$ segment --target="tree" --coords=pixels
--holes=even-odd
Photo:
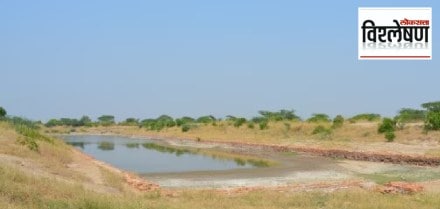
[[[378,133],[394,132],[395,130],[396,125],[395,121],[389,118],[383,118],[381,125],[380,123],[378,129]]]
[[[283,109],[277,112],[265,111],[262,110],[258,113],[268,120],[272,121],[291,120],[300,120],[300,117],[296,115],[295,116],[294,110],[287,110]]]
[[[102,125],[106,126],[111,125],[115,123],[115,117],[111,115],[103,115],[98,118],[98,119],[101,125]]]
[[[396,115],[396,120],[400,123],[404,123],[413,122],[422,121],[425,119],[426,115],[426,111],[422,110],[413,109],[409,108],[402,108],[398,113],[397,117]]]
[[[241,126],[248,121],[244,118],[238,118],[234,121],[234,125],[233,123],[234,127],[236,127],[237,128]]]
[[[176,119],[175,121],[177,126],[181,126],[185,124],[194,123],[195,123],[195,119],[190,117],[184,116],[184,117]]]
[[[2,107],[0,107],[0,118],[5,117],[7,114],[6,110]]]
[[[61,121],[60,121],[56,119],[51,119],[44,125],[48,127],[58,126],[62,125]]]
[[[393,120],[389,118],[383,118],[382,122],[383,123],[379,124],[378,131],[380,133],[384,133],[384,135],[388,142],[392,142],[394,140],[395,136],[394,132],[395,132],[396,125],[396,121]]]
[[[438,102],[431,102],[422,104],[422,107],[426,109],[427,109],[427,113],[425,121],[425,129],[428,130],[440,130],[440,101],[436,101]]]
[[[199,123],[203,123],[206,124],[211,123],[216,121],[216,118],[214,116],[210,115],[206,116],[202,116],[196,119],[198,120],[195,120]]]
[[[344,122],[344,118],[340,115],[338,115],[333,119],[333,123],[332,128],[334,129],[342,127]]]
[[[431,102],[425,103],[421,105],[424,108],[428,110],[426,111],[435,112],[440,112],[440,101],[435,101],[437,102]]]
[[[355,123],[353,122],[362,121],[367,121],[369,122],[376,121],[380,120],[381,116],[382,115],[370,113],[362,113],[364,114],[360,114],[356,115],[349,119],[349,121]]]
[[[120,125],[131,126],[138,126],[139,124],[139,119],[133,118],[127,118],[125,121],[120,123]]]
[[[311,118],[307,119],[308,122],[316,122],[314,123],[321,122],[329,122],[331,121],[329,116],[326,114],[320,113],[316,113],[314,114],[313,114]]]
[[[93,122],[92,121],[90,117],[88,116],[82,116],[80,120],[79,121],[80,125],[83,126],[91,126]]]

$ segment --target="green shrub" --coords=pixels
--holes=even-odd
[[[426,116],[426,111],[422,110],[418,110],[409,108],[402,108],[398,113],[398,114],[395,119],[398,123],[402,123],[415,122],[424,121]]]
[[[248,121],[244,118],[237,118],[234,122],[233,126],[237,128],[241,126]]]
[[[312,122],[316,123],[323,122],[329,122],[331,121],[329,116],[325,114],[321,113],[317,113],[313,114],[308,120],[307,118],[307,122]]]
[[[198,123],[202,123],[206,124],[215,122],[216,120],[216,118],[214,116],[210,115],[206,116],[202,116],[198,118],[197,118],[196,122]]]
[[[177,126],[182,126],[183,124],[194,123],[195,123],[195,119],[194,119],[190,117],[184,116],[186,117],[179,118],[175,120]]]
[[[381,124],[379,124],[378,130],[378,134],[379,133],[394,132],[395,131],[396,123],[395,121],[389,118],[385,118],[383,119]]]
[[[252,122],[251,122],[247,124],[247,127],[250,129],[254,129],[255,127],[254,123]]]
[[[425,122],[425,129],[428,130],[440,130],[440,112],[428,112]]]
[[[318,135],[321,137],[319,138],[326,139],[331,138],[332,131],[330,131],[332,130],[324,127],[325,126],[319,125],[317,127],[316,126],[312,132],[312,135]]]
[[[188,132],[191,128],[192,127],[188,124],[183,124],[181,127],[182,132]]]
[[[0,118],[2,118],[6,116],[7,114],[6,110],[2,107],[0,107]]]
[[[283,109],[277,112],[265,111],[259,111],[259,114],[264,118],[270,121],[274,121],[289,120],[301,120],[299,116],[296,115],[294,110],[287,110]]]
[[[264,121],[266,120],[262,121],[259,122],[259,126],[260,130],[268,129],[269,128],[268,125],[268,121]]]
[[[381,116],[379,114],[367,113],[362,113],[364,114],[360,114],[356,115],[349,119],[349,121],[353,123],[355,122],[362,121],[366,121],[371,122],[380,120]]]
[[[115,117],[111,115],[103,115],[98,118],[98,119],[101,125],[106,126],[113,125],[115,122]]]
[[[335,129],[342,127],[344,122],[344,118],[340,115],[337,115],[333,120],[332,128]]]
[[[436,101],[438,102],[431,102],[422,104],[422,107],[428,110],[427,115],[425,121],[425,130],[440,130],[440,101]]]
[[[388,131],[390,132],[385,132],[385,138],[386,138],[388,142],[390,142],[394,141],[395,137],[396,137],[394,131]]]

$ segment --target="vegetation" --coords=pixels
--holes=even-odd
[[[344,123],[344,119],[341,115],[337,115],[333,120],[332,128],[335,129],[340,128],[342,127]]]
[[[296,111],[292,110],[287,110],[283,109],[277,112],[265,111],[263,110],[259,111],[259,114],[264,118],[270,121],[274,121],[291,120],[301,120],[301,118],[294,113]]]
[[[426,116],[426,111],[422,110],[413,109],[409,108],[404,108],[399,111],[397,116],[394,118],[400,123],[404,123],[419,122],[423,122]]]
[[[2,107],[0,107],[0,119],[5,117],[7,114],[6,110]]]
[[[323,126],[324,125],[319,125],[315,127],[312,132],[313,135],[317,135],[321,138],[319,139],[330,139],[332,134],[332,130]]]
[[[364,114],[360,114],[356,115],[349,119],[349,121],[353,123],[361,121],[373,122],[374,121],[379,121],[381,117],[379,114],[367,113],[362,113]]]
[[[331,121],[330,117],[326,114],[320,113],[317,113],[313,114],[308,120],[307,118],[307,122],[319,123],[322,122],[329,122]]]
[[[115,117],[111,115],[103,115],[99,117],[98,116],[98,120],[100,125],[107,126],[115,124]]]
[[[378,129],[378,133],[384,133],[386,138],[388,142],[392,142],[395,138],[395,136],[394,132],[396,128],[396,121],[392,119],[388,118],[383,118],[381,125],[380,123]]]
[[[127,118],[126,120],[118,124],[125,126],[139,126],[139,119],[133,118]]]
[[[440,130],[440,101],[436,101],[438,102],[431,102],[422,104],[422,107],[426,109],[427,111],[427,113],[425,121],[425,129],[428,130]]]

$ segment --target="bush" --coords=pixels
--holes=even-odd
[[[265,111],[259,111],[259,114],[264,118],[271,121],[291,120],[300,120],[300,117],[296,115],[294,110],[285,110],[283,109],[277,112]]]
[[[260,120],[259,125],[260,130],[268,129],[268,121],[261,121]]]
[[[254,123],[252,122],[251,122],[247,124],[247,127],[250,129],[254,129],[255,127]]]
[[[312,132],[312,135],[320,135],[320,138],[330,138],[332,133],[331,129],[325,128],[324,126],[320,125],[316,126]]]
[[[344,122],[344,118],[340,115],[337,115],[333,120],[332,128],[334,129],[342,127]]]
[[[106,126],[113,125],[115,122],[115,117],[111,115],[103,115],[98,118],[98,119],[101,125]]]
[[[316,123],[323,122],[329,122],[331,121],[329,116],[325,114],[320,113],[317,113],[313,114],[308,120],[307,118],[307,122],[312,122]]]
[[[396,123],[395,121],[389,118],[384,118],[382,122],[379,126],[378,129],[378,133],[382,133],[393,132],[395,131]]]
[[[427,115],[425,122],[425,129],[428,130],[440,130],[440,112],[429,112]]]
[[[188,124],[185,124],[181,126],[182,133],[183,132],[188,132],[191,128],[192,127]]]
[[[390,142],[394,141],[395,137],[396,137],[394,132],[392,131],[387,132],[385,134],[385,138],[386,138],[388,142]]]
[[[426,116],[426,111],[422,110],[418,110],[409,108],[405,108],[401,109],[396,117],[396,119],[399,123],[403,123],[414,122],[424,121],[424,120]]]
[[[425,121],[425,129],[428,130],[440,130],[440,101],[436,101],[438,102],[431,102],[422,104],[422,107],[428,110],[427,115]]]
[[[214,116],[210,115],[206,116],[202,116],[198,118],[197,118],[196,122],[200,123],[209,124],[207,123],[212,123],[216,121],[216,118]]]
[[[244,118],[238,118],[234,121],[234,125],[233,123],[234,127],[236,127],[237,128],[241,126],[248,121]]]
[[[378,114],[368,113],[364,113],[362,114],[358,114],[348,120],[353,123],[355,122],[362,121],[366,121],[371,122],[380,120],[381,116]]]
[[[6,116],[7,114],[6,110],[2,107],[0,107],[0,118],[2,118]]]

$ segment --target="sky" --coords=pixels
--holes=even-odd
[[[347,117],[360,113],[369,112],[392,116],[402,107],[419,108],[421,103],[440,100],[440,66],[436,54],[440,41],[435,29],[433,31],[433,59],[429,61],[359,61],[357,57],[357,7],[413,6],[432,7],[434,28],[438,18],[437,9],[440,2],[423,0],[313,1],[291,1],[233,0],[211,1],[179,0],[143,1],[82,0],[76,1],[48,1],[0,0],[0,104],[9,114],[36,120],[65,117],[76,118],[86,115],[95,118],[104,114],[114,115],[118,121],[129,117],[142,118],[153,118],[165,113],[175,117],[188,116],[194,117],[211,114],[217,117],[232,115],[248,117],[255,116],[259,110],[293,109],[304,119],[314,113],[341,114]]]

